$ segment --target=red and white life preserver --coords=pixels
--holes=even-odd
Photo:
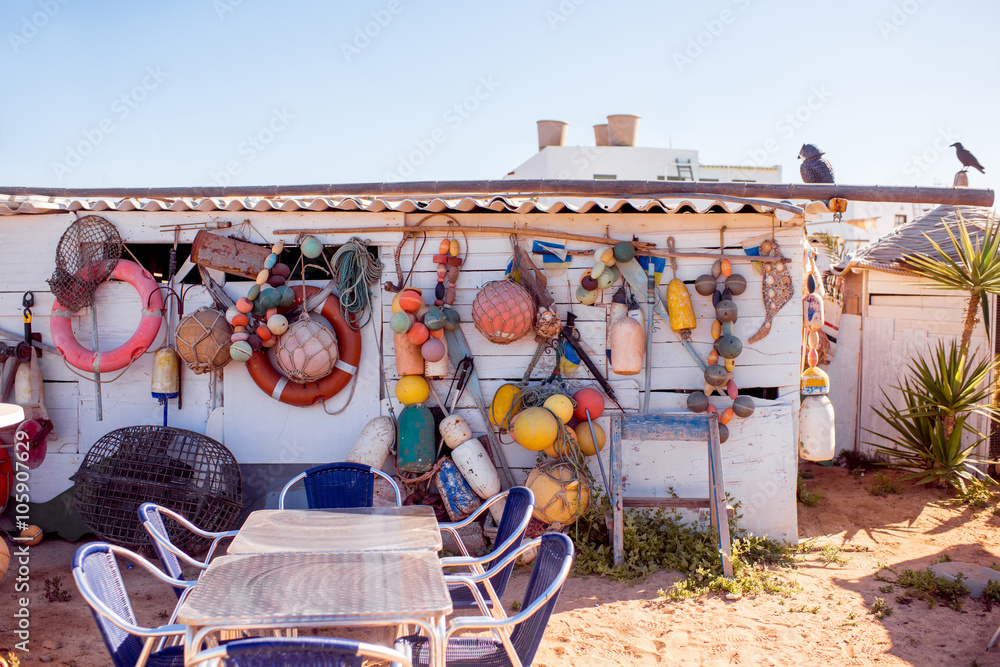
[[[87,349],[76,339],[72,329],[72,313],[56,300],[53,305],[50,321],[50,329],[54,345],[69,364],[84,371],[111,372],[122,369],[146,352],[158,334],[163,314],[163,300],[154,277],[138,264],[129,260],[119,259],[111,277],[128,283],[138,292],[143,308],[140,324],[134,335],[122,345],[109,352],[98,352]]]
[[[362,345],[361,333],[350,326],[343,316],[338,297],[331,294],[316,312],[330,323],[336,335],[339,352],[339,358],[332,372],[319,381],[301,384],[290,381],[273,366],[266,351],[256,351],[246,364],[251,377],[260,389],[277,400],[290,405],[306,407],[331,398],[345,388],[356,374],[361,357]],[[303,300],[320,291],[317,287],[306,286],[304,296],[302,286],[293,287],[295,298],[292,307],[299,305]]]

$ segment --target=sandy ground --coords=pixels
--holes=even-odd
[[[798,567],[784,575],[801,585],[801,591],[790,597],[768,595],[731,601],[719,596],[669,603],[656,594],[677,576],[663,571],[631,587],[595,577],[570,577],[536,656],[535,665],[857,665],[1000,665],[1000,648],[987,652],[984,647],[1000,622],[1000,608],[988,613],[980,601],[968,600],[962,613],[940,606],[933,608],[918,600],[906,605],[895,601],[900,589],[888,594],[877,590],[886,583],[874,579],[878,562],[901,568],[923,569],[945,554],[953,560],[989,565],[1000,562],[1000,519],[989,510],[977,512],[957,505],[942,491],[904,485],[904,493],[883,498],[867,493],[873,477],[854,478],[844,469],[804,465],[815,476],[806,483],[824,496],[816,507],[799,506],[800,540],[810,544]],[[111,664],[89,612],[76,591],[68,568],[76,544],[50,539],[31,551],[31,652],[21,655],[22,664],[48,663],[81,667]],[[173,592],[133,567],[124,574],[141,622],[160,624],[174,601]],[[13,647],[14,577],[11,570],[0,584],[0,657]],[[57,577],[73,598],[66,602],[47,601],[43,583]],[[824,562],[819,550],[825,545],[841,546],[848,561],[841,565]],[[527,580],[527,570],[516,573],[504,601],[508,605],[519,597]],[[876,597],[885,598],[895,612],[882,621],[868,611]],[[386,639],[382,630],[354,635],[372,640]]]

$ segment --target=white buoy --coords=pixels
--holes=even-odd
[[[439,425],[439,430],[446,444],[450,448],[456,448],[473,437],[471,428],[466,420],[460,415],[453,413],[441,421]]]
[[[380,416],[374,418],[365,425],[347,456],[346,461],[368,465],[377,469],[381,469],[390,453],[390,449],[395,440],[396,432],[396,426],[393,420],[387,416]]]
[[[487,499],[500,492],[501,488],[498,472],[479,439],[470,439],[452,450],[452,459],[465,479],[476,493],[483,499]],[[494,504],[489,508],[498,526],[499,525],[505,503],[501,501]]]
[[[835,414],[833,405],[826,394],[803,396],[799,412],[799,455],[802,459],[812,461],[828,461],[834,457],[836,448],[835,429]]]

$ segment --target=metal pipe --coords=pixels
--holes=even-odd
[[[647,306],[646,339],[646,365],[644,395],[642,414],[648,414],[650,407],[651,385],[652,354],[654,306],[656,301],[655,282],[655,270],[653,261],[649,261],[647,269]]]
[[[506,195],[658,198],[665,197],[712,197],[717,196],[798,200],[825,200],[843,198],[848,200],[963,205],[992,207],[995,199],[993,190],[937,187],[824,184],[788,184],[705,182],[558,180],[529,179],[507,179],[503,180],[430,181],[378,183],[250,186],[221,187],[213,186],[134,188],[49,188],[0,186],[0,193],[6,197],[29,196],[73,198],[132,198],[145,199],[183,198],[304,197],[401,197],[430,195],[437,196],[502,196]]]
[[[95,357],[95,367],[100,358],[98,334],[97,305],[96,301],[91,305],[92,321],[92,335]],[[96,409],[96,421],[103,421],[103,412],[101,388],[101,376],[99,371],[94,369]]]

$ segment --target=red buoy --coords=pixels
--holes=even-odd
[[[586,421],[588,411],[592,420],[599,418],[603,413],[605,403],[603,394],[596,389],[588,387],[581,389],[574,394],[573,398],[577,405],[574,411],[574,416],[581,420]]]

